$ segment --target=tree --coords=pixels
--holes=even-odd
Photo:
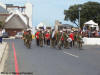
[[[0,28],[2,28],[2,22],[0,20]]]
[[[4,21],[0,21],[0,29],[4,28]]]
[[[77,22],[79,18],[79,12],[78,8],[81,7],[81,9],[80,14],[81,12],[80,17],[81,17],[80,20],[80,27],[82,28],[84,23],[87,21],[92,20],[93,20],[99,24],[100,26],[100,3],[96,2],[86,2],[88,3],[81,4],[70,6],[68,10],[64,10],[65,18],[66,21],[70,20],[72,22],[78,26],[79,26],[77,23]]]

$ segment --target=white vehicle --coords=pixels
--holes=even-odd
[[[18,32],[15,36],[16,39],[19,39],[23,37],[23,33],[22,32]]]

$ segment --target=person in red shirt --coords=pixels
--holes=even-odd
[[[63,47],[64,43],[64,34],[62,30],[61,29],[60,33],[57,34],[59,34],[58,38],[59,36],[58,44],[58,48],[61,49]]]
[[[70,44],[72,48],[74,45],[74,34],[72,30],[70,34],[69,35],[69,36],[72,40],[72,42]]]
[[[39,46],[39,33],[41,32],[37,31],[35,34],[35,35],[37,46]]]
[[[47,45],[50,45],[50,35],[49,31],[45,34],[46,42],[47,40]]]

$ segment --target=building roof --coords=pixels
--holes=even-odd
[[[89,21],[83,24],[88,25],[97,25],[97,26],[99,25],[92,20]]]
[[[6,9],[6,5],[4,4],[0,1],[0,6],[4,8],[5,9]]]
[[[9,12],[4,8],[1,6],[0,7],[0,13],[4,14],[7,13]]]
[[[25,16],[23,15],[22,14],[20,11],[16,10],[17,11],[11,12],[13,13],[9,16],[8,17],[5,21],[6,22],[8,22],[13,16],[17,14],[27,26],[27,20]]]
[[[10,20],[6,22],[4,26],[4,28],[9,29],[25,29],[29,27],[22,21],[21,17],[17,14],[15,15],[10,19],[8,19]]]

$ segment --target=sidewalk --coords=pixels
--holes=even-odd
[[[2,72],[4,68],[4,64],[7,58],[8,49],[8,45],[7,42],[2,42],[2,45],[0,42],[0,72]]]
[[[16,38],[12,36],[8,38],[2,38],[5,39],[14,39]]]

